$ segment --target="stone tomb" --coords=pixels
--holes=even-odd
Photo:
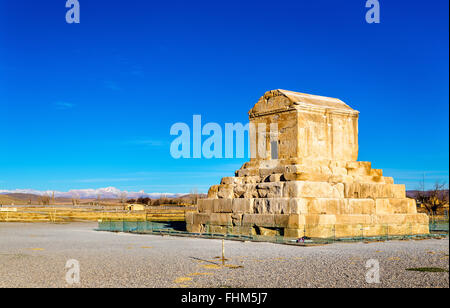
[[[394,184],[393,178],[383,176],[382,170],[371,168],[371,162],[358,162],[358,121],[359,113],[338,99],[305,94],[282,90],[273,90],[264,94],[249,112],[250,123],[256,127],[261,123],[265,124],[266,134],[257,134],[258,129],[250,130],[250,136],[258,145],[253,151],[251,160],[237,170],[234,177],[224,177],[220,184],[210,187],[207,198],[198,200],[198,212],[185,213],[188,232],[202,233],[206,232],[251,235],[283,235],[288,238],[296,238],[304,236],[321,238],[424,234],[429,233],[428,217],[424,214],[418,214],[415,201],[406,197],[404,184]],[[278,128],[275,132],[270,129],[275,122]]]

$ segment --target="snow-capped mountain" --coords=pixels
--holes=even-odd
[[[79,198],[84,199],[101,197],[99,198],[123,198],[123,197],[135,199],[141,197],[158,198],[162,196],[171,197],[178,197],[184,194],[164,193],[147,193],[143,191],[135,192],[122,191],[114,187],[105,187],[107,188],[92,189],[88,189],[70,190],[67,192],[54,191],[50,190],[46,191],[42,191],[30,189],[1,190],[0,189],[0,194],[19,193],[25,194],[46,195],[50,196],[54,193],[55,197],[70,198]]]

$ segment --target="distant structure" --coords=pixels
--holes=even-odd
[[[283,90],[273,90],[264,94],[249,112],[250,123],[255,124],[256,130],[250,130],[250,137],[258,146],[250,161],[236,171],[236,177],[224,177],[220,184],[209,188],[208,199],[198,199],[198,213],[186,213],[187,231],[256,235],[283,235],[289,238],[297,238],[305,236],[321,238],[390,235],[429,234],[428,216],[424,214],[418,214],[415,201],[406,197],[404,185],[394,184],[393,178],[383,176],[382,169],[371,169],[371,162],[358,162],[358,121],[359,113],[338,99],[299,93]],[[266,124],[264,134],[257,133],[259,124]]]

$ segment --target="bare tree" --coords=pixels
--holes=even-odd
[[[162,205],[167,204],[167,198],[166,194],[161,194],[160,197],[159,201],[159,205]]]
[[[72,205],[75,206],[79,204],[79,201],[80,197],[78,193],[73,193],[72,196]]]
[[[448,186],[445,182],[441,183],[437,181],[436,182],[431,190],[425,190],[423,182],[417,191],[415,197],[417,202],[425,207],[430,214],[437,214],[437,210],[449,204],[449,193]]]
[[[195,205],[196,205],[199,198],[198,188],[197,190],[197,188],[193,188],[190,193],[190,202]]]
[[[50,205],[51,200],[50,196],[46,193],[42,195],[39,198],[39,203],[42,205]]]
[[[122,204],[126,203],[127,199],[127,194],[128,196],[127,192],[120,192],[119,196],[119,200],[121,204]]]

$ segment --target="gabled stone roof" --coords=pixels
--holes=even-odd
[[[337,111],[341,111],[349,113],[359,113],[339,99],[295,92],[281,89],[267,91],[249,112],[250,115],[285,109],[291,109],[295,106],[313,107],[327,109],[332,109]]]

